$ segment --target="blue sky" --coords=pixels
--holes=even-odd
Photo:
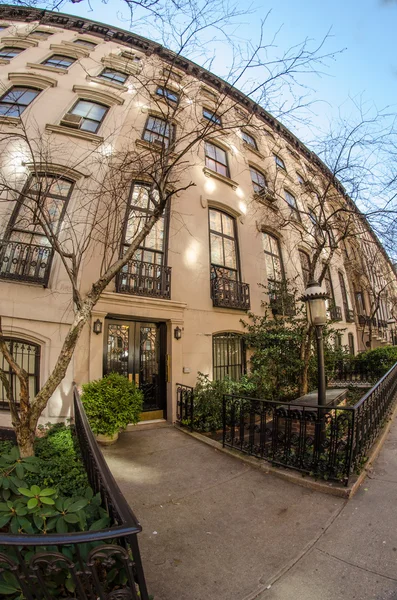
[[[325,47],[329,51],[347,48],[327,65],[324,76],[305,76],[304,81],[311,89],[310,98],[321,102],[315,105],[313,118],[314,128],[326,126],[327,121],[336,115],[342,105],[342,113],[348,113],[351,107],[346,101],[349,96],[356,97],[362,95],[368,105],[373,103],[379,109],[389,106],[395,111],[397,104],[397,60],[396,45],[397,1],[373,0],[339,0],[320,2],[313,0],[277,0],[277,2],[260,2],[254,14],[246,16],[238,29],[238,36],[247,40],[254,40],[259,30],[259,20],[270,10],[265,32],[270,36],[281,27],[277,40],[277,52],[301,41],[307,37],[319,42],[330,28],[332,36]],[[66,3],[62,10],[128,29],[130,23],[121,19],[121,14],[128,15],[122,0],[109,0],[108,5],[96,0],[92,0],[93,11],[86,0],[78,4]],[[218,53],[213,69],[220,74],[230,60],[225,47]],[[298,134],[309,139],[310,134],[301,129]],[[139,33],[152,37],[150,30],[146,28]]]

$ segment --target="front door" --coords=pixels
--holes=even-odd
[[[113,319],[106,319],[105,327],[104,374],[115,372],[119,373],[134,381],[144,394],[143,419],[161,418],[165,417],[166,405],[166,378],[165,359],[166,323],[124,321]]]

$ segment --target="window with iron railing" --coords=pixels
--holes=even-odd
[[[19,366],[25,370],[28,375],[28,387],[29,393],[31,400],[38,393],[40,382],[40,346],[31,342],[25,340],[10,338],[5,338],[6,344],[12,356]],[[0,367],[8,384],[15,402],[19,404],[20,385],[19,380],[2,354],[0,354]],[[0,409],[9,410],[9,403],[3,381],[0,378]]]
[[[234,381],[239,381],[241,377],[246,371],[246,351],[244,341],[242,335],[230,332],[227,332],[213,335],[213,379],[219,381],[229,378]]]

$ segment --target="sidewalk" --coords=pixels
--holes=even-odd
[[[261,472],[204,444],[168,425],[154,428],[138,426],[134,431],[121,434],[117,444],[104,450],[105,457],[120,487],[144,528],[138,539],[149,590],[156,600],[279,600],[397,599],[397,424],[393,427],[372,473],[353,499],[349,501],[303,488]]]

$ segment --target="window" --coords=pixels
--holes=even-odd
[[[205,161],[206,167],[217,173],[222,175],[226,177],[230,177],[228,165],[227,160],[227,155],[225,151],[219,147],[209,142],[205,142]]]
[[[31,399],[38,393],[39,389],[40,357],[40,346],[33,343],[18,339],[5,338],[5,340],[8,348],[11,354],[16,361],[28,374],[28,385]],[[18,378],[10,368],[5,358],[0,354],[0,367],[9,383],[14,399],[18,401],[20,390],[20,386]],[[0,379],[0,409],[9,410],[9,404],[4,386]]]
[[[155,209],[155,205],[151,199],[149,194],[150,190],[149,186],[139,183],[134,183],[132,187],[129,206],[127,210],[123,247],[125,251],[136,236],[143,228]],[[158,265],[165,265],[165,234],[166,216],[162,216],[153,227],[134,254],[133,260]]]
[[[291,193],[286,190],[284,190],[285,195],[285,199],[287,203],[292,210],[291,211],[291,218],[295,220],[301,220],[298,208],[296,199]]]
[[[158,117],[150,116],[148,117],[143,135],[143,140],[168,148],[173,141],[175,133],[175,127],[167,122],[167,121]]]
[[[72,182],[59,176],[42,174],[38,177],[32,177],[25,188],[11,218],[7,233],[8,240],[28,244],[43,246],[50,245],[39,222],[46,220],[53,233],[58,232],[68,202],[70,198],[73,186]]]
[[[79,125],[79,129],[93,133],[97,132],[108,110],[107,106],[91,101],[82,99],[77,101],[77,102],[68,114],[73,114],[81,117],[81,121]]]
[[[0,31],[4,30],[9,26],[0,25]]]
[[[284,284],[284,275],[280,249],[279,242],[277,238],[270,234],[264,232],[262,234],[263,246],[265,257],[266,270],[268,285],[268,290],[270,294],[273,291],[278,291],[280,288],[280,284]]]
[[[42,64],[48,66],[54,67],[67,70],[66,69],[69,67],[76,61],[76,59],[68,56],[58,54],[54,54],[43,62]]]
[[[105,68],[100,74],[98,77],[112,82],[118,84],[124,84],[128,77],[128,75],[120,71],[113,69],[109,68]]]
[[[242,336],[234,333],[222,333],[213,336],[213,379],[220,381],[228,377],[234,381],[239,381],[241,377],[246,371],[246,367],[245,344]]]
[[[329,267],[327,267],[325,272],[324,279],[326,290],[329,297],[329,298],[326,302],[329,308],[330,304],[332,308],[335,304],[334,292],[333,288],[331,275]]]
[[[250,173],[254,191],[255,193],[259,194],[265,190],[267,186],[265,177],[261,172],[254,168],[255,167],[250,166]]]
[[[73,43],[77,45],[83,46],[88,48],[93,49],[98,45],[93,42],[88,41],[80,39],[78,39],[73,41]]]
[[[175,92],[168,88],[159,86],[156,90],[156,94],[160,96],[165,98],[167,101],[175,103],[175,104],[179,102],[179,94]]]
[[[208,109],[204,108],[203,109],[203,117],[208,120],[217,125],[221,126],[221,118],[214,112]]]
[[[32,31],[30,34],[29,32],[29,36],[46,40],[46,39],[53,34],[49,32],[37,30],[38,31]]]
[[[349,305],[346,287],[344,278],[343,274],[339,271],[338,274],[340,287],[341,291],[344,310],[345,317],[345,321],[348,322],[349,320]]]
[[[209,209],[209,216],[210,244],[210,256],[212,271],[212,276],[216,275],[237,281],[239,277],[237,251],[236,234],[235,219],[224,212],[214,209]]]
[[[27,87],[17,86],[13,87],[0,98],[0,115],[11,117],[19,117],[37,96],[41,90]]]
[[[299,184],[302,185],[305,183],[304,179],[298,172],[297,175],[297,179]]]
[[[243,130],[241,131],[243,141],[249,146],[256,150],[258,150],[257,144],[255,138]]]
[[[307,253],[301,250],[299,250],[299,254],[301,266],[304,285],[305,287],[308,285],[310,277],[310,259]]]
[[[364,297],[362,291],[356,291],[355,294],[356,306],[358,315],[366,315],[366,311]]]
[[[280,169],[286,170],[285,164],[284,162],[278,155],[274,154],[275,163],[277,168],[282,168]]]
[[[334,337],[334,346],[335,350],[341,350],[342,348],[342,333],[338,332],[335,332]]]
[[[349,354],[353,356],[355,355],[355,351],[354,336],[352,333],[348,333],[348,340]]]
[[[0,58],[5,59],[11,59],[23,52],[24,48],[14,47],[10,46],[6,46],[1,49],[0,50]]]

